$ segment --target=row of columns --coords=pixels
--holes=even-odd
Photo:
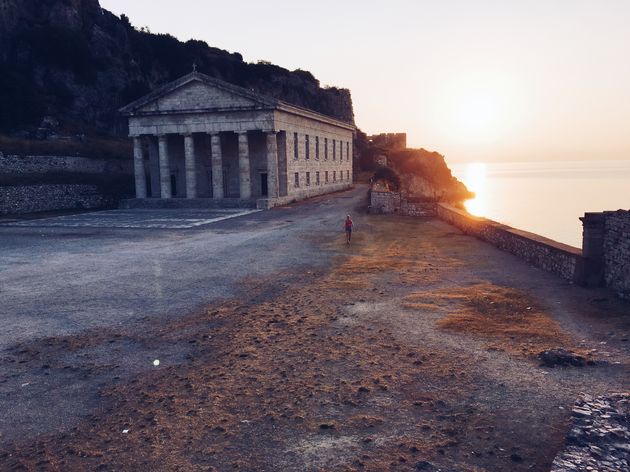
[[[240,132],[238,136],[238,154],[240,193],[240,199],[250,199],[252,195],[248,136],[246,132]],[[224,199],[223,172],[223,160],[220,135],[216,132],[211,135],[211,160],[213,199]],[[275,132],[267,132],[266,137],[267,163],[268,197],[273,198],[278,197],[278,172],[277,137]],[[184,139],[184,146],[186,197],[191,199],[197,197],[196,160],[194,145],[194,138],[192,134],[185,134]],[[172,198],[167,135],[158,135],[158,153],[160,184],[160,197],[167,199]],[[134,137],[134,167],[136,194],[136,198],[147,198],[142,142],[140,136]]]

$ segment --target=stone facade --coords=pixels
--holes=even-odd
[[[604,277],[606,285],[614,289],[621,298],[630,299],[630,211],[623,211],[619,211],[606,213],[606,217],[604,239]]]
[[[317,113],[281,102],[194,72],[123,108],[121,112],[129,116],[129,133],[134,139],[134,151],[137,198],[200,198],[249,200],[261,207],[268,207],[350,187],[353,178],[352,165],[354,126]]]
[[[513,254],[539,268],[557,274],[567,280],[583,284],[585,267],[581,250],[543,237],[538,235],[510,227],[485,218],[476,217],[463,210],[458,209],[446,204],[437,204],[437,216],[468,234],[488,242],[497,247]]]
[[[596,213],[586,213],[582,219],[584,230],[584,252],[594,277],[595,282],[603,283],[614,290],[621,298],[630,299],[630,210],[619,210]]]

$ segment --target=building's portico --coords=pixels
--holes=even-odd
[[[350,185],[352,165],[351,153],[353,126],[314,112],[274,100],[198,73],[194,72],[124,107],[121,112],[129,117],[130,136],[134,139],[134,166],[137,199],[157,198],[166,200],[174,198],[251,201],[255,203],[263,200],[265,206],[272,206],[282,202],[337,190]],[[338,143],[340,157],[320,154],[319,135],[323,141]],[[324,182],[320,178],[320,166],[342,176],[340,180]],[[316,151],[309,149],[309,133],[318,142]],[[304,177],[300,188],[300,169]],[[344,145],[346,157],[343,161]]]

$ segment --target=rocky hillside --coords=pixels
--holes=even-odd
[[[98,0],[0,0],[0,132],[31,138],[44,117],[58,123],[67,132],[107,135],[124,135],[126,123],[118,117],[117,109],[159,85],[191,72],[193,62],[204,73],[285,101],[312,109],[347,122],[354,122],[350,92],[346,89],[323,88],[310,72],[298,70],[292,71],[267,63],[251,64],[244,62],[241,55],[210,47],[202,41],[181,42],[169,35],[156,35],[133,27],[124,15],[120,18],[101,8]]]
[[[466,200],[474,196],[465,185],[453,176],[442,155],[436,152],[431,152],[424,149],[403,149],[399,150],[391,150],[381,155],[387,158],[387,164],[383,166],[376,165],[372,180],[375,187],[404,192],[408,197],[422,201],[437,201],[460,205]]]
[[[431,152],[424,149],[405,149],[388,153],[388,165],[396,171],[400,178],[400,187],[411,197],[431,201],[441,201],[459,205],[464,201],[474,196],[465,185],[453,176],[445,161],[444,156],[436,152]]]

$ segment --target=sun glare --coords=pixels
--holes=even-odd
[[[454,120],[459,128],[466,133],[473,133],[478,136],[481,135],[485,137],[491,136],[494,130],[498,126],[501,113],[500,106],[497,99],[489,94],[479,92],[461,98],[454,113]]]
[[[439,125],[446,136],[450,140],[464,144],[475,144],[495,142],[505,137],[515,125],[523,111],[516,85],[506,78],[491,75],[484,77],[460,77],[444,84],[441,90],[437,91],[435,101],[435,108]]]
[[[465,204],[466,209],[472,214],[478,216],[485,216],[487,208],[486,201],[486,189],[487,167],[485,163],[472,163],[467,165],[466,172],[464,179],[465,184],[469,190],[475,193],[475,198],[466,201]]]

